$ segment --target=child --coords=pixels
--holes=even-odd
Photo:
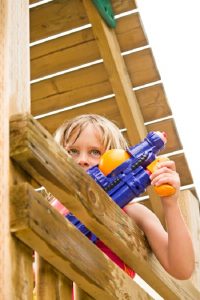
[[[176,188],[176,193],[171,196],[161,198],[167,226],[168,232],[165,231],[156,215],[143,205],[136,202],[127,204],[123,209],[129,216],[145,234],[154,253],[161,264],[169,274],[178,279],[188,279],[191,275],[194,269],[194,253],[191,238],[183,219],[178,205],[178,201],[180,186],[180,181],[179,176],[176,172],[174,161],[165,161],[159,163],[157,169],[150,177],[152,186],[158,186],[167,183]],[[126,149],[128,145],[120,131],[114,123],[101,116],[92,114],[87,114],[76,117],[71,120],[66,122],[58,128],[55,134],[55,139],[77,163],[78,165],[86,171],[93,166],[98,164],[101,156],[106,150],[119,148]],[[127,266],[102,242],[99,239],[95,244],[117,264],[132,277],[134,277],[134,271]],[[52,203],[62,214],[67,215],[68,213],[67,209],[55,199]]]

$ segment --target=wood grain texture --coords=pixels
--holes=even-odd
[[[28,34],[28,2],[21,0],[16,1],[6,0],[1,0],[0,3],[0,96],[0,187],[0,277],[0,299],[6,300],[15,299],[31,299],[33,286],[32,258],[31,251],[21,242],[10,236],[9,212],[10,208],[9,195],[9,191],[10,185],[17,181],[24,180],[17,168],[13,173],[12,171],[14,167],[10,162],[9,157],[9,117],[14,113],[29,112],[30,105],[29,66],[29,48],[28,43],[29,39]]]
[[[44,110],[39,102],[35,103],[42,109],[36,112],[38,114],[53,110],[52,105],[56,106],[56,102],[62,94],[66,99],[62,101],[64,105],[57,104],[57,109],[67,105],[67,93],[70,92],[69,96],[74,100],[73,94],[81,99],[81,94],[84,100],[89,100],[107,95],[113,93],[112,87],[109,78],[108,74],[103,63],[99,63],[77,70],[40,81],[32,84],[31,88],[32,110],[35,115],[34,102],[43,99],[50,100],[50,108],[45,111]],[[132,87],[136,87],[159,80],[160,78],[150,49],[144,49],[144,50],[124,56],[124,59],[128,74],[130,77]],[[87,98],[83,95],[87,93]],[[56,101],[52,104],[51,105],[52,100]]]
[[[60,273],[51,265],[46,261],[37,253],[35,253],[35,257],[36,283],[35,289],[36,299],[44,299],[53,300],[57,298],[60,300],[69,299],[73,296],[72,295],[73,282],[67,278],[67,277]]]
[[[96,98],[100,96],[106,96],[111,92],[111,88],[109,83],[107,80],[106,82],[102,81],[102,83],[96,83],[96,86],[88,88],[86,86],[81,87],[51,96],[40,99],[36,99],[32,101],[32,114],[37,115],[64,108],[79,104],[83,105],[84,102],[88,101],[87,104],[88,106],[91,100],[91,106],[92,108],[92,104],[91,97]],[[152,121],[156,119],[160,119],[171,115],[171,110],[168,103],[162,84],[156,84],[149,87],[140,88],[142,89],[135,91],[136,96],[145,122]],[[79,108],[77,108],[77,115],[79,112]],[[80,80],[85,77],[83,76]],[[101,103],[104,105],[104,102]]]
[[[31,80],[38,78],[61,71],[97,60],[101,58],[97,43],[93,34],[93,29],[90,27],[77,32],[72,33],[31,47],[30,49],[31,61]],[[147,45],[147,40],[142,29],[138,13],[134,13],[117,20],[117,26],[115,30],[121,51],[127,51]]]
[[[43,185],[71,211],[91,230],[98,236],[130,266],[132,266],[138,274],[162,295],[166,299],[197,299],[200,293],[192,286],[191,282],[180,282],[171,278],[160,266],[149,250],[142,233],[134,224],[127,215],[121,213],[121,209],[110,200],[105,193],[82,169],[78,167],[54,141],[47,131],[46,131],[33,119],[29,116],[26,115],[13,118],[11,125],[11,133],[12,143],[11,156],[23,168]],[[44,223],[50,226],[49,222]],[[19,224],[19,228],[24,226]]]
[[[81,0],[66,1],[64,0],[55,0],[49,3],[30,9],[30,25],[31,31],[30,33],[32,42],[38,40],[45,38],[49,36],[57,34],[64,31],[70,30],[77,27],[85,25],[89,23],[86,12],[84,8]],[[117,0],[112,0],[112,5],[114,14],[117,14],[137,8],[134,0],[123,0],[125,1]]]
[[[160,83],[148,87],[144,87],[140,89],[135,91],[136,96],[141,110],[143,115],[144,121],[147,122],[166,117],[167,117],[173,114],[172,113],[170,106],[169,106],[167,97],[165,93],[164,87],[162,83]]]
[[[123,271],[111,261],[67,220],[48,203],[41,195],[34,191],[32,187],[26,184],[22,184],[12,190],[11,195],[12,208],[11,209],[11,229],[12,233],[30,247],[34,249],[52,265],[70,279],[74,281],[96,299],[101,299],[105,296],[105,299],[138,299],[138,294],[143,299],[152,299]],[[40,293],[37,295],[44,299],[55,299],[57,296],[53,283],[57,279],[53,275],[51,266],[47,264],[42,264],[42,270],[43,290],[40,284]],[[47,288],[47,283],[50,290],[46,291]]]

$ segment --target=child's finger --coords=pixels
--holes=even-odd
[[[160,169],[164,167],[168,168],[173,171],[176,171],[176,166],[174,161],[170,160],[166,161],[163,161],[158,163],[156,167],[156,169]]]
[[[154,186],[159,186],[163,184],[167,184],[171,185],[176,188],[180,186],[180,179],[178,173],[174,172],[172,173],[166,173],[158,174],[153,180],[152,178],[151,184]]]
[[[171,169],[166,167],[161,167],[163,168],[156,169],[156,171],[150,175],[150,179],[152,180],[158,176],[166,173],[173,174],[173,172],[176,172],[172,170]]]

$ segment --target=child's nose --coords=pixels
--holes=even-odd
[[[89,165],[88,157],[87,154],[83,153],[82,152],[79,156],[78,163],[81,167],[84,167]]]

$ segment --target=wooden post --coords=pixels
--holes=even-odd
[[[36,299],[39,300],[43,299],[44,300],[51,300],[56,299],[57,291],[58,276],[57,275],[54,271],[52,266],[42,258],[36,253],[35,255],[36,257],[35,261],[36,263],[36,285],[35,289],[36,295]]]
[[[92,300],[92,299],[94,300],[94,298],[93,298],[89,295],[83,290],[80,288],[74,283],[74,299],[77,300]]]
[[[61,300],[68,299],[72,299],[72,291],[73,285],[72,281],[67,278],[67,277],[60,273],[52,266],[40,256],[36,252],[35,256],[36,256],[35,262],[36,260],[36,285],[34,294],[36,295],[36,299],[38,300],[42,299],[43,300],[47,299],[48,300],[59,298]]]
[[[65,276],[63,274],[59,273],[58,278],[58,288],[60,300],[64,300],[73,298],[72,297],[73,287],[73,282]]]
[[[14,176],[10,173],[9,160],[9,116],[16,113],[29,112],[30,108],[29,79],[29,13],[28,0],[0,0],[0,71],[0,156],[0,178],[0,246],[0,299],[8,300],[13,299],[32,299],[32,261],[30,249],[20,242],[10,236],[9,217],[9,184],[15,182]],[[15,174],[17,177],[17,170]]]

